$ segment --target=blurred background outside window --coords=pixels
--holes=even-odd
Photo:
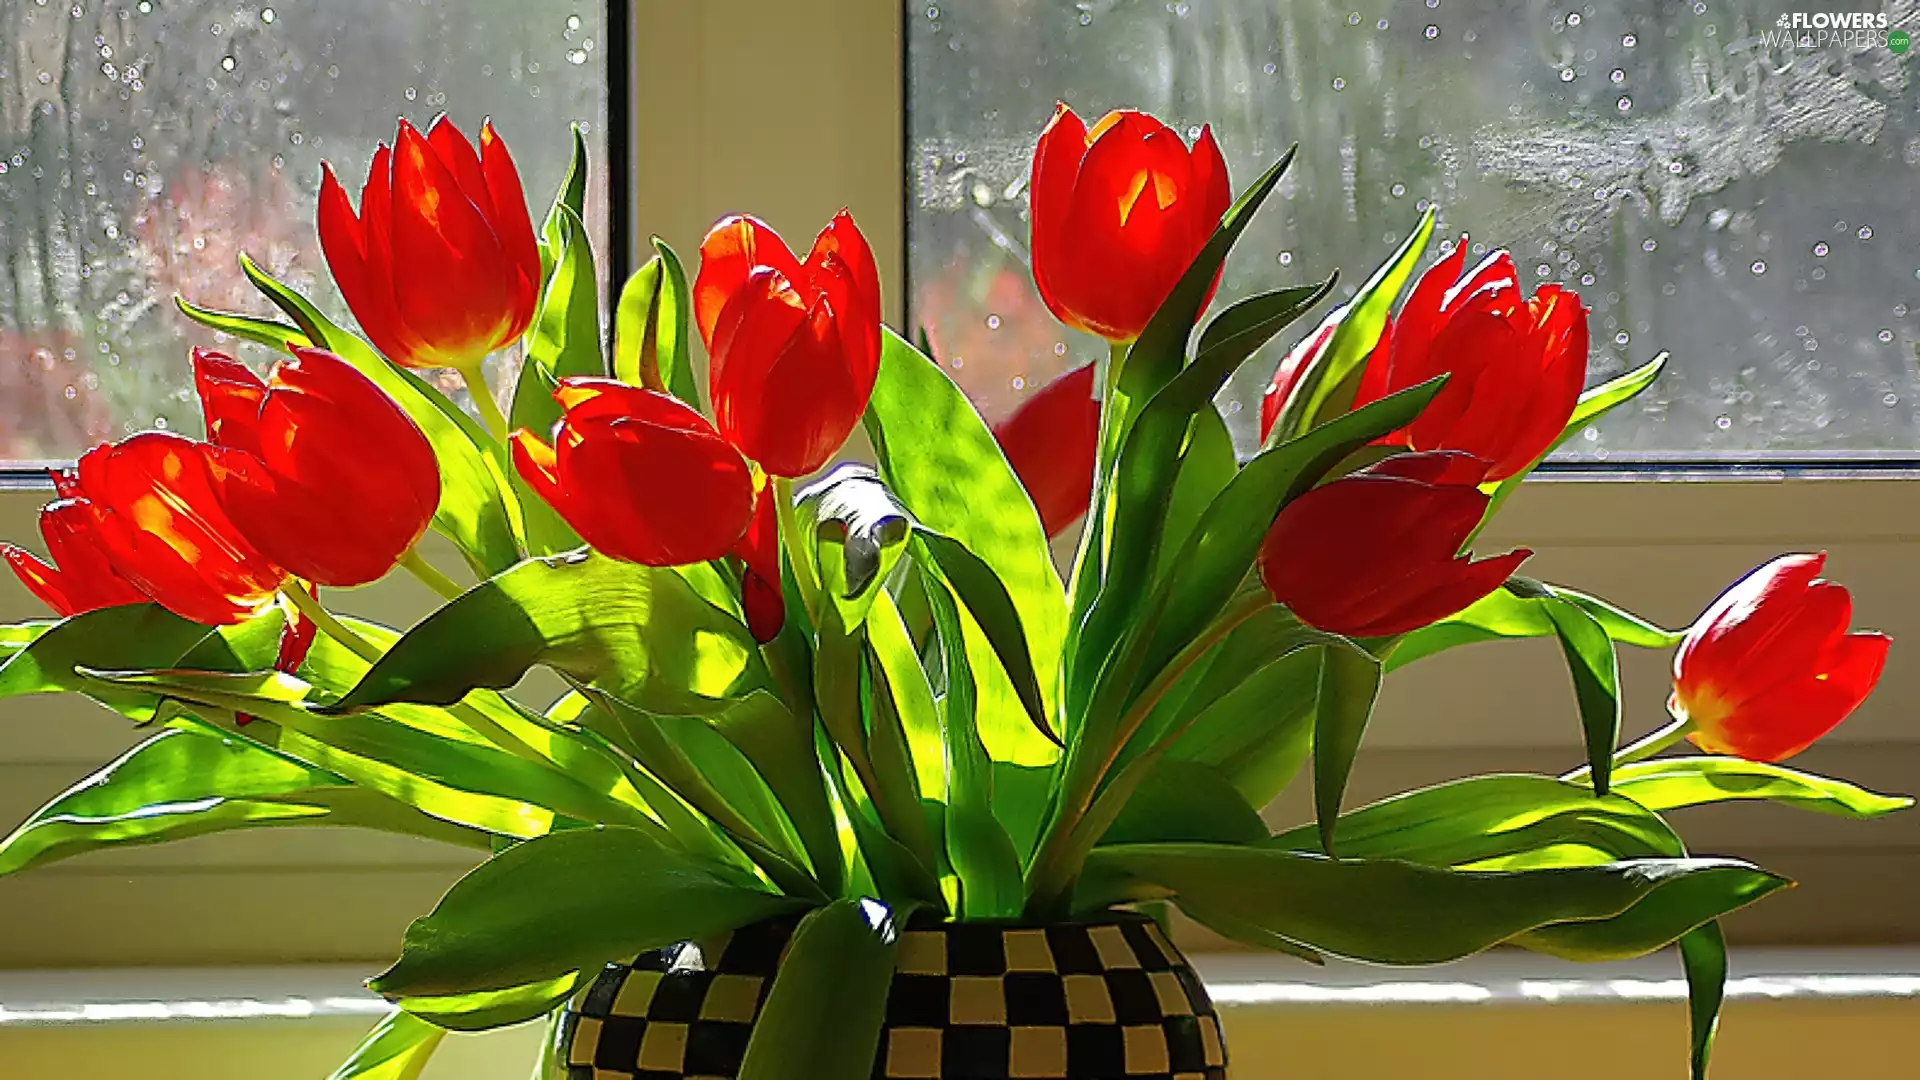
[[[1210,122],[1239,189],[1297,141],[1299,158],[1228,264],[1218,302],[1339,271],[1349,293],[1401,242],[1431,202],[1442,211],[1427,263],[1469,229],[1473,262],[1490,246],[1510,248],[1530,287],[1554,281],[1576,289],[1592,310],[1591,384],[1671,350],[1674,364],[1648,394],[1563,447],[1562,461],[1703,464],[1834,459],[1863,464],[1911,459],[1920,451],[1920,106],[1920,54],[1907,47],[1920,22],[1915,0],[1851,5],[1887,15],[1889,30],[1846,44],[1781,27],[1781,18],[1810,7],[1787,0],[1336,0],[968,0],[907,6],[910,319],[928,330],[935,352],[991,416],[1002,415],[1050,377],[1102,354],[1103,346],[1052,321],[1033,287],[1027,261],[1026,187],[1033,139],[1061,100],[1090,122],[1112,107],[1145,108],[1191,137]],[[1253,448],[1259,393],[1290,337],[1241,372],[1220,401],[1243,452]]]
[[[600,6],[497,0],[281,0],[265,5],[223,0],[0,0],[0,461],[15,465],[71,459],[94,443],[150,427],[201,433],[186,349],[220,340],[174,310],[175,294],[216,309],[268,312],[236,262],[243,252],[345,321],[347,311],[325,274],[312,222],[322,160],[331,161],[356,201],[374,146],[393,138],[397,113],[422,126],[445,110],[471,138],[488,115],[512,149],[538,221],[568,163],[568,121],[581,121],[597,161],[587,223],[597,251],[607,251],[605,144],[608,55]],[[223,347],[265,363],[266,350],[227,342]]]

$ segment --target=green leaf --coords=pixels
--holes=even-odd
[[[1516,938],[1514,943],[1536,952],[1584,963],[1639,958],[1675,942],[1692,930],[1793,883],[1788,880],[1758,871],[1752,874],[1687,875],[1673,878],[1639,903],[1611,917],[1590,921],[1576,921],[1540,927]]]
[[[1621,713],[1616,656],[1612,641],[1596,619],[1572,604],[1552,597],[1546,601],[1546,611],[1554,625],[1567,662],[1579,708],[1594,790],[1602,796],[1608,792],[1613,752],[1618,740]]]
[[[1623,858],[1684,855],[1683,846],[1667,825],[1647,809],[1617,794],[1597,797],[1590,788],[1540,775],[1490,775],[1463,779],[1394,796],[1341,815],[1335,828],[1335,844],[1343,857],[1403,860],[1436,867],[1490,869],[1601,864]],[[1274,836],[1270,845],[1304,853],[1320,846],[1318,826],[1305,825]]]
[[[417,375],[383,358],[361,339],[341,329],[297,291],[277,281],[242,254],[241,268],[252,283],[299,326],[309,340],[341,357],[385,391],[419,427],[434,449],[441,476],[441,491],[432,526],[453,542],[476,573],[483,576],[506,569],[520,558],[513,517],[517,511],[496,454],[497,443],[466,413]]]
[[[418,1080],[446,1031],[401,1011],[395,1011],[380,1021],[344,1064],[330,1076],[329,1080]]]
[[[478,1032],[525,1022],[546,1015],[565,1001],[581,986],[591,981],[584,972],[574,971],[553,978],[510,989],[456,995],[403,997],[397,1002],[401,1009],[438,1027],[462,1032]]]
[[[674,570],[626,563],[588,551],[527,561],[462,594],[406,633],[335,707],[347,710],[401,701],[451,705],[475,687],[510,688],[535,664],[543,663],[650,711],[663,714],[705,714],[765,683],[757,648],[745,625],[700,597]]]
[[[1236,306],[1215,322],[1227,321],[1231,329],[1157,389],[1137,415],[1123,439],[1105,496],[1099,586],[1077,627],[1069,671],[1069,710],[1077,710],[1099,693],[1087,679],[1096,676],[1153,596],[1142,588],[1157,563],[1172,495],[1181,467],[1181,453],[1197,415],[1214,412],[1213,397],[1252,350],[1324,296],[1334,283],[1331,278],[1319,285],[1290,289],[1244,302],[1257,308],[1257,322]],[[1154,670],[1136,671],[1124,664],[1115,672],[1119,678],[1144,682]],[[1235,332],[1231,327],[1251,323]]]
[[[771,790],[797,832],[813,864],[816,878],[832,890],[841,873],[839,838],[821,767],[814,749],[812,716],[796,718],[776,694],[757,690],[710,717],[702,718],[744,754]]]
[[[1411,276],[1434,228],[1437,213],[1431,208],[1424,212],[1413,233],[1356,293],[1348,303],[1333,311],[1322,324],[1336,327],[1331,341],[1318,361],[1304,373],[1266,439],[1270,447],[1299,436],[1351,409],[1361,373],[1385,326],[1391,308]]]
[[[1114,844],[1192,841],[1222,843],[1246,843],[1265,840],[1269,834],[1258,813],[1218,771],[1206,766],[1175,759],[1159,760],[1128,801],[1113,825],[1109,827],[1099,843]]]
[[[1217,409],[1206,409],[1197,414],[1181,455],[1180,470],[1169,497],[1165,530],[1152,580],[1162,580],[1168,575],[1176,557],[1207,508],[1238,472],[1239,467],[1231,436]]]
[[[580,971],[595,970],[609,960],[727,931],[801,907],[802,902],[770,893],[728,868],[676,853],[641,831],[620,826],[558,832],[512,846],[461,878],[428,915],[413,922],[406,932],[402,957],[368,985],[391,999],[510,989]]]
[[[557,230],[557,257],[547,272],[540,305],[525,340],[525,351],[510,409],[510,425],[549,439],[563,412],[553,395],[563,377],[604,376],[608,371],[602,355],[598,300],[598,277],[587,229],[573,209],[558,203],[547,227]],[[581,547],[580,535],[514,471],[508,479],[523,511],[523,527],[528,554],[536,556],[551,555]]]
[[[1380,662],[1356,647],[1330,646],[1322,649],[1313,739],[1314,797],[1323,850],[1331,856],[1335,852],[1336,824],[1349,775],[1381,684],[1382,672]]]
[[[553,732],[545,752],[523,743],[525,755],[506,752],[476,732],[462,716],[500,723],[469,703],[470,713],[395,704],[384,709],[325,716],[310,708],[312,688],[297,677],[277,672],[233,675],[182,671],[93,673],[95,678],[257,718],[280,729],[272,748],[449,821],[514,837],[545,833],[555,812],[588,822],[608,821],[657,830],[645,806],[622,781],[613,762],[573,744],[569,736]],[[255,725],[231,726],[230,716],[220,727],[230,735],[265,742],[268,736],[254,734]],[[534,739],[540,730],[522,728],[521,734]]]
[[[1578,591],[1515,575],[1507,583],[1461,612],[1402,637],[1385,660],[1389,673],[1416,660],[1458,646],[1502,639],[1542,637],[1557,634],[1556,623],[1547,611],[1553,600],[1563,601],[1593,618],[1613,641],[1645,648],[1668,648],[1680,642],[1685,632],[1667,630],[1600,599]]]
[[[0,874],[15,873],[95,850],[166,842],[214,832],[261,826],[358,826],[425,837],[486,849],[486,834],[454,827],[373,792],[357,789],[342,777],[203,728],[162,731],[83,780],[39,810],[0,843]]]
[[[1724,936],[1717,922],[1708,922],[1681,936],[1678,945],[1689,987],[1690,1037],[1690,1071],[1692,1080],[1705,1080],[1723,998],[1728,971],[1727,948]]]
[[[200,307],[180,296],[175,296],[175,304],[184,315],[209,328],[280,351],[285,351],[291,346],[307,346],[311,344],[307,336],[296,327],[275,321],[234,313],[220,312]]]
[[[937,568],[966,611],[972,615],[1031,722],[1042,736],[1060,746],[1060,739],[1050,727],[1041,684],[1031,662],[1032,655],[1017,605],[991,567],[956,540],[921,526],[913,531],[913,542]]]
[[[944,831],[947,856],[961,882],[960,915],[975,918],[1006,918],[1018,916],[1026,896],[1019,852],[996,810],[996,796],[1004,791],[976,724],[977,699],[961,612],[947,585],[933,574],[922,572],[926,595],[938,637],[941,680],[945,690],[938,702],[938,719],[946,769],[947,817]],[[876,635],[893,639],[890,646],[897,650],[900,644],[891,629],[881,630],[876,623]]]
[[[1049,717],[1057,715],[1057,682],[1068,623],[1065,595],[1037,515],[988,428],[968,400],[939,367],[884,327],[882,362],[865,421],[885,483],[919,523],[956,541],[986,564],[1004,586],[1018,614]],[[1027,764],[1048,764],[1057,757],[1057,748],[1026,723],[1003,723],[997,717],[982,725],[982,736],[996,759]]]
[[[741,1080],[831,1080],[865,1078],[873,1072],[891,984],[900,931],[893,912],[871,900],[840,899],[802,919],[756,1020],[738,1075]]]
[[[1316,949],[1357,960],[1390,964],[1426,964],[1458,959],[1553,924],[1614,918],[1669,890],[1710,888],[1737,907],[1784,883],[1746,862],[1715,859],[1637,859],[1597,865],[1500,872],[1453,871],[1393,860],[1337,859],[1267,848],[1212,844],[1114,845],[1094,850],[1088,861],[1089,874],[1113,875],[1133,882],[1141,899],[1167,896]]]
[[[1324,646],[1291,652],[1253,670],[1231,690],[1194,715],[1169,751],[1169,757],[1214,767],[1229,779],[1249,805],[1264,807],[1280,794],[1300,771],[1310,755],[1315,715],[1315,697]]]
[[[589,166],[585,139],[580,124],[571,125],[572,147],[569,165],[542,228],[539,247],[542,267],[542,283],[546,282],[566,245],[563,215],[569,211],[576,220],[584,220]]]
[[[1405,425],[1423,409],[1444,382],[1437,378],[1336,418],[1291,441],[1266,450],[1247,463],[1214,500],[1176,556],[1172,575],[1157,586],[1155,608],[1162,610],[1140,670],[1154,673],[1207,626],[1245,580],[1273,519],[1287,503],[1310,488],[1348,454],[1376,438]]]
[[[138,722],[152,719],[159,700],[152,694],[94,684],[75,669],[124,669],[189,667],[201,670],[236,672],[270,667],[276,654],[283,619],[275,613],[232,626],[213,628],[181,618],[154,604],[144,603],[101,609],[76,615],[46,627],[0,664],[0,699],[27,694],[83,691]]]
[[[25,649],[46,632],[59,625],[60,620],[44,619],[0,625],[0,665]]]
[[[1695,805],[1734,800],[1769,800],[1824,814],[1853,818],[1871,818],[1914,806],[1914,798],[1879,794],[1841,780],[1819,776],[1778,765],[1744,760],[1736,757],[1708,756],[1657,758],[1616,767],[1613,773],[1613,791],[1657,813]]]
[[[874,471],[858,464],[841,464],[821,480],[800,491],[795,510],[803,530],[813,536],[815,564],[819,570],[822,584],[839,610],[842,623],[849,628],[861,625],[883,582],[904,551],[911,531],[911,518]]]
[[[622,291],[616,308],[613,376],[632,385],[661,387],[697,410],[701,404],[689,346],[691,302],[687,275],[675,251],[659,237],[651,238],[657,254],[629,279]]]

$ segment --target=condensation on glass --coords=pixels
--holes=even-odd
[[[908,6],[911,308],[942,361],[993,417],[1052,376],[1101,354],[1100,342],[1059,328],[1039,301],[1027,267],[1026,187],[1033,139],[1060,99],[1091,120],[1111,107],[1143,107],[1191,135],[1210,122],[1240,186],[1298,142],[1294,167],[1230,260],[1218,302],[1340,270],[1348,293],[1403,239],[1430,202],[1440,206],[1439,240],[1471,230],[1471,249],[1510,248],[1530,287],[1555,281],[1576,289],[1592,310],[1591,383],[1670,350],[1674,364],[1650,393],[1562,449],[1563,459],[1627,461],[1911,457],[1920,447],[1920,108],[1915,107],[1920,55],[1897,36],[1829,42],[1779,26],[1792,4],[1764,1],[1570,3],[1517,0],[1217,0],[1213,2],[1000,0]],[[1289,337],[1250,364],[1219,399],[1243,452],[1254,444],[1258,396]],[[1920,3],[1885,3],[1890,28],[1920,33]]]
[[[238,268],[243,251],[347,322],[347,311],[326,277],[312,224],[321,160],[331,161],[356,200],[375,143],[393,138],[396,116],[423,125],[446,110],[471,138],[488,115],[517,157],[537,221],[567,165],[569,121],[582,122],[595,146],[605,126],[607,86],[601,8],[509,0],[279,0],[267,5],[230,0],[0,0],[0,462],[68,460],[98,441],[154,426],[198,435],[200,423],[186,355],[190,344],[216,344],[264,362],[266,352],[193,326],[173,308],[176,294],[208,307],[271,313]],[[598,250],[605,251],[605,189],[590,194],[589,225]]]

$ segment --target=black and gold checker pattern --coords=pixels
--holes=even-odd
[[[1226,1055],[1215,1012],[1197,976],[1152,921],[1126,913],[1098,923],[1024,927],[914,921],[902,936],[873,1074],[874,1080],[1225,1080]],[[568,1080],[735,1080],[756,1017],[798,920],[781,919],[742,929],[720,941],[661,950],[606,969],[570,1008],[566,1021]]]

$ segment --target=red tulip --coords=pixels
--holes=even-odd
[[[1086,513],[1091,496],[1100,425],[1100,403],[1094,396],[1095,367],[1090,364],[1058,376],[1027,399],[993,431],[1006,458],[1033,501],[1048,537],[1058,535]]]
[[[1033,160],[1030,195],[1031,247],[1036,286],[1050,310],[1065,324],[1120,343],[1135,340],[1214,231],[1232,200],[1226,165],[1208,127],[1203,127],[1191,150],[1172,129],[1145,113],[1125,109],[1108,113],[1090,131],[1063,102],[1039,137]]]
[[[773,500],[777,496],[772,485],[764,485],[758,495],[752,521],[731,553],[740,558],[743,569],[741,595],[746,622],[756,641],[763,644],[777,637],[784,624],[785,615],[782,583],[777,510]]]
[[[1524,549],[1473,562],[1459,552],[1486,510],[1489,500],[1475,485],[1484,465],[1454,452],[1399,455],[1305,493],[1281,510],[1261,548],[1260,573],[1268,591],[1302,620],[1323,630],[1361,638],[1407,633],[1458,612],[1498,588],[1531,551]]]
[[[324,166],[317,222],[322,249],[339,288],[365,333],[390,359],[407,366],[473,368],[481,359],[520,337],[532,321],[541,277],[539,257],[519,175],[507,149],[487,121],[481,129],[479,152],[443,114],[424,136],[402,119],[392,151],[384,143],[375,151],[357,216],[330,166]]]
[[[229,356],[203,349],[193,351],[194,372],[212,443],[208,458],[223,507],[239,531],[263,554],[298,577],[317,584],[345,587],[365,584],[384,576],[422,537],[439,503],[440,477],[433,449],[417,426],[386,393],[349,364],[323,349],[296,348],[291,358],[278,361],[266,382]]]
[[[1488,461],[1487,480],[1500,480],[1525,470],[1562,435],[1584,384],[1588,348],[1587,313],[1574,292],[1548,284],[1529,299],[1522,297],[1518,275],[1509,254],[1498,251],[1461,279],[1467,244],[1464,236],[1452,253],[1422,275],[1395,323],[1391,322],[1371,354],[1356,396],[1356,407],[1447,373],[1451,379],[1413,423],[1387,440],[1418,450],[1457,450]]]
[[[64,617],[102,608],[147,601],[148,597],[114,569],[97,535],[99,511],[85,497],[59,498],[40,512],[40,528],[51,560],[46,562],[12,544],[0,545],[0,553],[24,586],[52,610]]]
[[[1261,400],[1261,438],[1264,443],[1304,375],[1325,353],[1339,324],[1336,319],[1329,319],[1307,338],[1303,340],[1282,360]]]
[[[873,254],[851,217],[843,209],[820,234],[803,265],[769,226],[749,216],[722,219],[705,238],[693,291],[694,314],[710,356],[709,387],[719,432],[772,476],[797,477],[815,472],[837,452],[864,412],[877,375],[880,351],[880,289]]]
[[[1825,554],[1785,554],[1752,572],[1721,595],[1689,629],[1675,656],[1671,712],[1694,725],[1689,738],[1704,750],[1772,763],[1798,754],[1845,719],[1871,693],[1881,673],[1891,641],[1884,633],[1846,631],[1851,619],[1851,597],[1845,586],[1817,578],[1825,562]]]
[[[554,394],[564,411],[551,447],[525,428],[512,433],[512,461],[522,477],[593,547],[610,556],[654,566],[684,565],[719,558],[731,552],[754,518],[755,487],[749,465],[700,413],[669,395],[599,378],[566,378]]]
[[[196,622],[215,625],[241,622],[271,605],[288,572],[262,555],[234,526],[220,504],[206,458],[209,446],[167,432],[144,432],[118,443],[99,446],[80,457],[76,470],[56,474],[56,489],[65,497],[84,500],[92,509],[91,539],[122,578],[174,613]]]

